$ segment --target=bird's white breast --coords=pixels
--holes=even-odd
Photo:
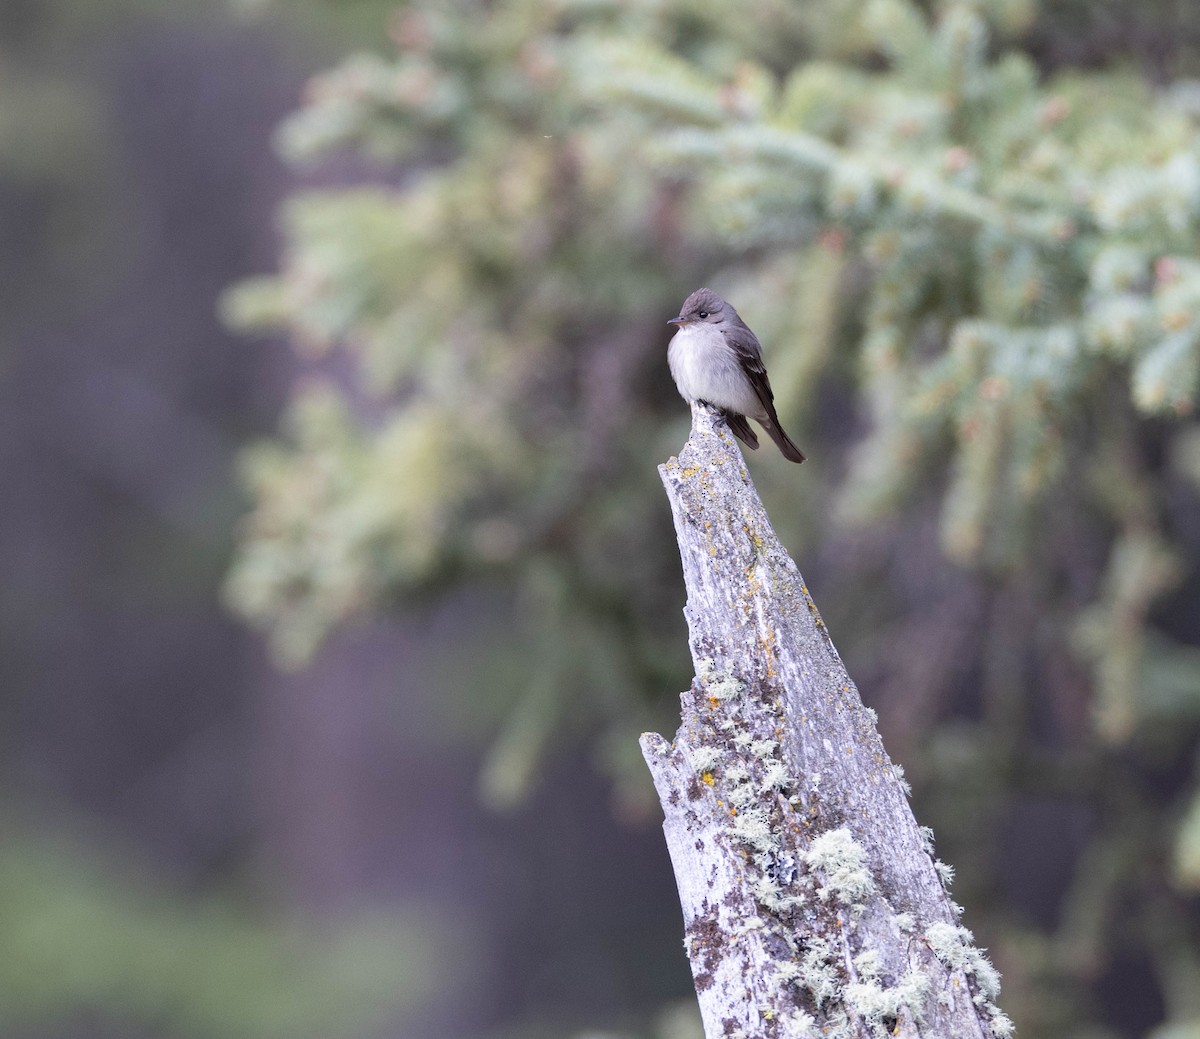
[[[764,410],[733,349],[728,344],[719,329],[710,324],[698,323],[680,327],[669,343],[668,364],[680,393],[688,401],[700,400],[755,418]]]

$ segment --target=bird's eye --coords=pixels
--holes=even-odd
[[[698,315],[701,319],[705,319],[709,316],[708,312],[704,310],[699,310]]]

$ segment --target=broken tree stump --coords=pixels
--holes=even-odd
[[[682,723],[672,744],[650,732],[640,741],[665,813],[664,828],[684,911],[685,937],[707,1039],[765,1037],[1003,1039],[1013,1027],[996,1005],[1000,977],[974,943],[946,889],[952,871],[933,857],[931,832],[918,826],[907,801],[906,786],[883,748],[872,711],[864,707],[796,566],[778,540],[721,415],[705,405],[693,405],[693,430],[684,451],[659,468],[672,508],[687,589],[686,615],[696,676],[682,700]]]

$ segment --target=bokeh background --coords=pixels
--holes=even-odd
[[[764,448],[750,469],[895,757],[912,780],[914,809],[959,872],[954,895],[1006,980],[1000,1003],[1028,1039],[1195,1039],[1200,1033],[1200,445],[1200,12],[1183,2],[761,0],[421,0],[6,0],[0,8],[0,842],[0,1031],[14,1039],[430,1039],[604,1036],[685,1039],[699,1035],[670,868],[636,735],[674,729],[678,694],[690,681],[677,554],[655,466],[683,444],[689,418],[665,371],[666,320],[700,283],[729,297],[763,339],[782,418],[811,460],[799,470]]]

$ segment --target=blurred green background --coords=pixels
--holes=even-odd
[[[0,1032],[15,1039],[431,1039],[598,1036],[685,1039],[699,1035],[674,888],[637,733],[672,730],[690,673],[678,559],[656,467],[684,443],[689,417],[665,370],[666,323],[688,291],[707,283],[731,300],[762,338],[783,422],[811,459],[799,470],[765,448],[748,464],[895,759],[912,780],[914,809],[959,872],[954,895],[1006,980],[1000,1003],[1027,1039],[1200,1038],[1200,53],[1200,13],[1187,4],[1012,0],[714,3],[703,0],[294,0],[6,0],[0,15],[0,680],[5,754],[0,801]]]

